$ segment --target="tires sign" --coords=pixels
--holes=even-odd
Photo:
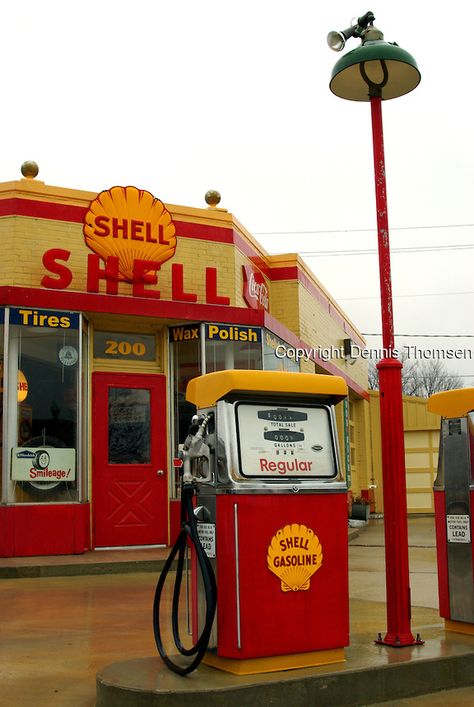
[[[55,482],[62,481],[73,481],[76,477],[76,458],[75,449],[67,448],[54,448],[45,446],[28,448],[22,447],[12,448],[11,479],[15,481]]]

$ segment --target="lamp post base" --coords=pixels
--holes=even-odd
[[[375,644],[380,645],[384,645],[392,647],[403,647],[415,645],[424,645],[424,642],[418,633],[415,639],[411,633],[411,632],[405,634],[399,635],[395,635],[388,632],[382,640],[382,634],[379,632],[378,637],[375,641]]]
[[[410,627],[411,615],[411,596],[409,580],[408,534],[405,465],[401,362],[394,358],[384,358],[376,365],[379,373],[381,435],[382,451],[385,549],[387,612],[387,632],[384,639],[379,635],[378,643],[395,647],[400,647],[419,644],[420,640],[413,637]]]

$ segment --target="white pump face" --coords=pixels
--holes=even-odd
[[[188,384],[187,399],[198,407],[200,419],[210,416],[202,439],[210,452],[201,455],[198,445],[189,450],[194,459],[200,457],[208,460],[210,470],[199,480],[195,460],[193,464],[193,476],[199,482],[214,488],[215,493],[283,493],[288,490],[294,493],[307,493],[330,486],[335,491],[347,488],[339,457],[334,410],[334,405],[346,397],[348,388],[342,378],[323,375],[267,371],[226,370],[204,375],[194,379]]]
[[[340,466],[333,406],[322,403],[311,404],[303,400],[292,403],[276,396],[258,401],[246,399],[220,400],[214,408],[208,408],[200,411],[200,419],[211,415],[200,437],[195,433],[188,451],[184,450],[185,472],[188,464],[195,481],[213,486],[217,492],[262,492],[283,491],[285,487],[295,492],[308,492],[329,484],[342,487],[346,485]]]
[[[331,431],[331,421],[330,412],[327,407],[276,405],[268,405],[253,403],[238,403],[236,407],[240,469],[242,476],[266,479],[274,477],[294,477],[306,479],[334,478],[337,474],[335,453]]]

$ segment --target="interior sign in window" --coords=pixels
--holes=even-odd
[[[106,332],[96,331],[94,334],[94,357],[99,358],[112,359],[131,360],[154,361],[156,357],[156,343],[154,335],[122,333],[123,332]]]
[[[11,479],[15,481],[43,481],[47,482],[56,481],[72,481],[76,479],[75,448],[54,448],[45,446],[28,448],[22,447],[12,448],[11,473]]]
[[[335,476],[336,470],[333,443],[331,433],[329,411],[324,407],[295,407],[249,403],[239,403],[236,407],[241,472],[243,476],[254,477],[273,477],[326,478]]]

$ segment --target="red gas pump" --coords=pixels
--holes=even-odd
[[[344,648],[348,643],[347,485],[341,473],[333,406],[347,395],[347,386],[341,377],[282,372],[230,370],[209,374],[190,381],[186,398],[199,408],[197,425],[203,431],[201,442],[190,442],[186,454],[197,491],[197,532],[217,580],[217,611],[203,660],[209,664],[238,675],[325,664],[344,660]],[[202,566],[199,547],[193,554],[193,633],[196,644],[208,627],[209,594],[197,568]]]
[[[428,410],[441,415],[440,441],[437,476],[434,485],[434,492],[440,615],[446,619],[446,628],[453,631],[474,635],[474,545],[472,540],[474,499],[474,387],[437,393],[428,400]]]

